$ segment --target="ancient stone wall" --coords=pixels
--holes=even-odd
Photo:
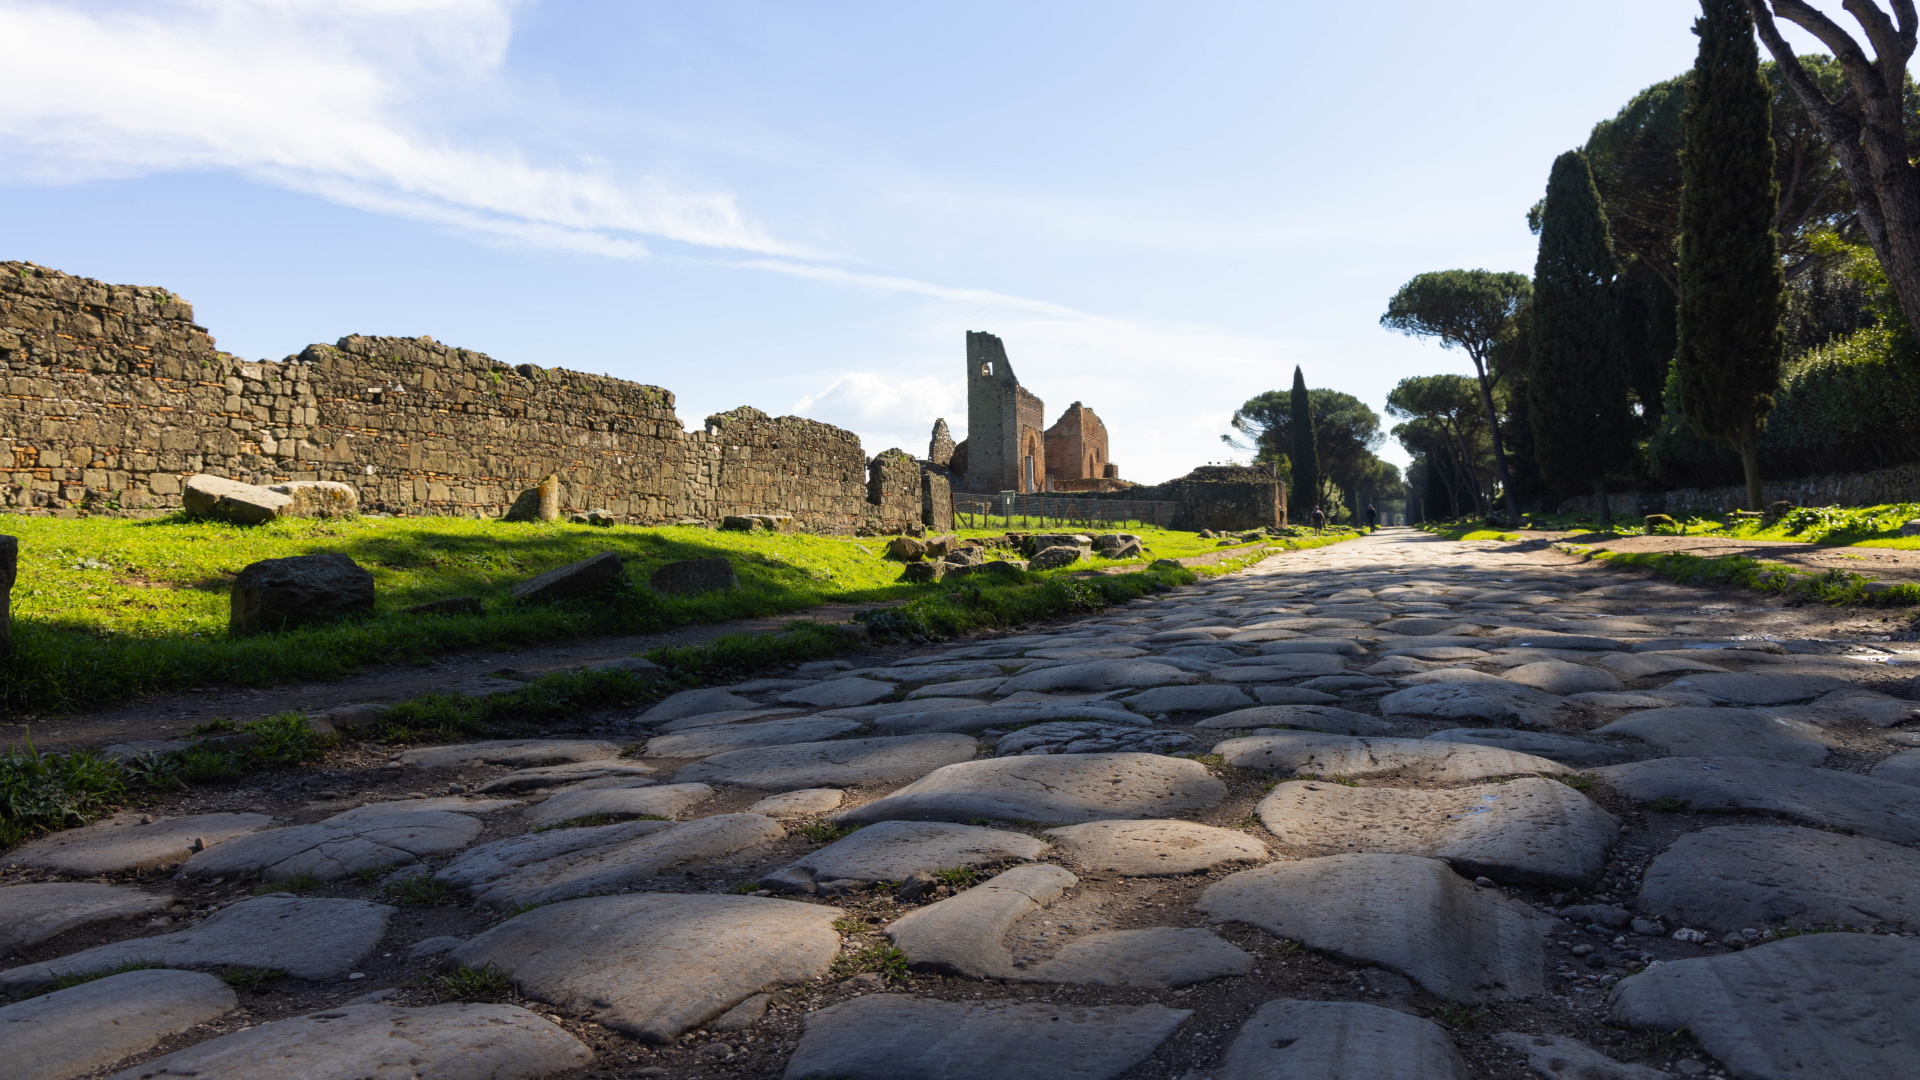
[[[709,418],[704,431],[684,432],[669,391],[605,376],[502,362],[430,339],[349,336],[332,345],[313,345],[282,362],[246,362],[219,351],[186,302],[163,289],[108,284],[11,261],[0,266],[0,508],[138,512],[179,507],[181,480],[200,471],[258,484],[329,479],[354,485],[368,511],[499,517],[521,490],[557,473],[566,511],[602,508],[633,524],[751,513],[788,513],[818,532],[849,532],[863,526],[896,528],[923,516],[924,486],[916,461],[890,461],[881,499],[869,502],[869,466],[855,434],[825,424],[743,408]]]
[[[1763,483],[1764,502],[1789,501],[1802,506],[1866,506],[1920,501],[1920,463],[1911,463],[1871,472],[1833,475]],[[1716,517],[1736,509],[1745,509],[1746,493],[1744,486],[1701,489],[1681,489],[1664,492],[1625,492],[1608,494],[1609,509],[1616,515],[1631,516],[1660,513],[1677,517],[1700,516]],[[1560,506],[1561,513],[1593,513],[1598,507],[1592,495],[1565,500]]]
[[[1132,486],[1118,492],[1088,493],[1083,497],[1173,502],[1176,507],[1170,528],[1196,530],[1208,529],[1229,531],[1286,526],[1287,522],[1285,489],[1270,466],[1203,466],[1180,478],[1154,486]]]

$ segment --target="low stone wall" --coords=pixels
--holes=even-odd
[[[1171,528],[1197,530],[1208,529],[1229,531],[1287,526],[1285,487],[1270,466],[1201,466],[1183,477],[1156,486],[1131,486],[1121,491],[1089,493],[1075,497],[1106,498],[1173,502],[1176,508]]]
[[[164,289],[108,284],[18,262],[3,262],[0,273],[0,508],[142,513],[177,508],[183,479],[200,471],[260,485],[299,480],[333,480],[354,485],[367,511],[499,517],[520,492],[551,473],[560,477],[564,512],[607,508],[617,520],[638,524],[752,513],[789,513],[810,530],[839,533],[931,523],[924,465],[895,449],[869,463],[855,434],[829,425],[742,408],[708,418],[703,431],[685,432],[667,389],[563,369],[501,363],[484,354],[421,338],[349,336],[276,362],[246,362],[220,351],[185,301]]]
[[[1824,476],[1763,483],[1764,504],[1787,500],[1801,506],[1867,506],[1920,501],[1920,462],[1862,473]],[[1680,489],[1664,492],[1628,492],[1608,494],[1608,504],[1613,515],[1632,516],[1661,513],[1680,518],[1691,516],[1715,516],[1746,507],[1746,488],[1742,486],[1701,489]],[[1565,500],[1560,505],[1560,513],[1594,513],[1598,505],[1591,495]]]

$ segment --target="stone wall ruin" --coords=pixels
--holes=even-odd
[[[898,449],[868,460],[854,433],[800,417],[773,417],[747,407],[708,417],[702,430],[684,431],[670,391],[615,378],[500,361],[426,338],[345,336],[333,345],[312,345],[281,362],[248,362],[219,351],[186,302],[162,288],[113,285],[20,262],[0,262],[0,509],[139,513],[178,508],[183,479],[201,471],[259,485],[327,479],[355,486],[364,510],[498,518],[520,492],[550,473],[560,476],[564,513],[604,508],[622,523],[647,524],[755,513],[786,513],[817,532],[889,531],[952,519],[945,478]]]

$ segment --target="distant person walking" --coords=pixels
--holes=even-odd
[[[1317,505],[1313,509],[1310,516],[1310,524],[1316,534],[1319,534],[1322,530],[1326,520],[1326,515],[1321,507]]]
[[[1373,531],[1377,528],[1378,514],[1377,510],[1373,505],[1369,504],[1366,508],[1365,513],[1367,527],[1369,532]]]

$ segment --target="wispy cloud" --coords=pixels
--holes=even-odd
[[[455,93],[498,75],[511,35],[512,0],[197,0],[139,6],[54,4],[0,0],[0,175],[27,182],[58,183],[196,169],[222,169],[371,211],[422,219],[481,234],[620,257],[645,255],[644,236],[713,248],[785,255],[805,254],[749,220],[727,191],[684,189],[657,179],[622,177],[606,165],[545,165],[528,161],[518,150],[463,146],[409,124],[409,106],[434,93]]]

